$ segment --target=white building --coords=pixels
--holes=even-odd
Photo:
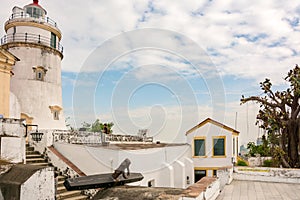
[[[185,188],[194,183],[193,180],[193,162],[190,158],[191,150],[190,146],[186,144],[167,144],[145,143],[112,143],[107,146],[95,146],[71,144],[58,142],[53,144],[55,149],[56,149],[82,171],[87,175],[107,173],[112,173],[119,165],[123,160],[127,158],[131,160],[130,171],[135,172],[142,173],[145,178],[141,181],[133,185],[156,187],[166,187]]]
[[[61,72],[61,61],[63,58],[63,49],[59,42],[61,39],[62,35],[55,22],[46,16],[47,12],[38,4],[38,0],[34,0],[32,4],[27,5],[22,8],[18,7],[13,7],[11,16],[4,26],[6,34],[1,40],[1,47],[16,56],[20,61],[13,66],[13,71],[14,75],[11,78],[10,90],[15,95],[20,106],[21,116],[17,117],[25,119],[27,124],[37,124],[40,129],[66,129],[62,103]]]
[[[238,138],[239,132],[227,126],[209,118],[208,118],[197,125],[186,132],[187,140],[188,144],[192,144],[192,159],[194,164],[195,182],[205,176],[217,176],[217,170],[223,168],[232,168],[233,162],[236,162],[238,154]]]
[[[185,188],[194,183],[205,176],[211,177],[216,176],[220,177],[224,176],[224,171],[229,171],[225,175],[232,174],[232,170],[233,162],[237,161],[238,149],[238,138],[239,132],[229,127],[214,120],[208,118],[191,129],[186,132],[187,144],[170,144],[146,142],[119,142],[109,141],[109,145],[93,144],[70,144],[73,140],[68,141],[61,139],[55,140],[53,146],[64,156],[87,175],[106,173],[112,173],[125,158],[129,158],[132,162],[130,167],[133,172],[138,172],[143,174],[144,178],[138,185],[145,186]],[[228,180],[221,184],[227,184],[232,179],[231,175],[223,180]],[[81,159],[84,158],[84,163]]]

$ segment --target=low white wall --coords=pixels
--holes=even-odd
[[[33,146],[35,150],[41,152],[39,153],[43,153],[45,150],[45,148],[53,145],[53,132],[55,132],[55,130],[44,130],[42,129],[37,131],[44,134],[43,135],[41,141],[37,142],[33,141],[32,138],[31,133],[36,131],[35,130],[34,128],[34,130],[28,133],[28,140],[31,146]]]
[[[218,179],[220,182],[220,190],[222,190],[225,186],[226,185],[231,183],[233,179],[233,168],[225,168],[217,170],[217,173]]]
[[[218,196],[220,192],[220,183],[219,178],[218,180],[214,181],[211,185],[207,187],[204,193],[204,198],[202,199],[209,200],[215,200]]]
[[[25,145],[24,140],[23,138],[15,137],[1,137],[0,140],[0,148],[1,146],[0,153],[0,158],[7,160],[12,163],[23,163],[25,159]]]
[[[55,192],[54,173],[53,168],[48,167],[50,168],[45,168],[38,171],[31,176],[26,182],[21,185],[21,190],[20,199],[23,200],[54,200],[55,198]]]
[[[201,192],[199,194],[197,197],[192,197],[184,196],[179,199],[180,200],[216,200],[220,193],[220,181],[221,180],[217,179],[209,185]]]
[[[248,162],[250,167],[254,167],[263,166],[265,160],[269,160],[273,158],[270,157],[250,157],[249,159],[248,157]]]
[[[296,169],[276,168],[256,167],[250,168],[252,167],[235,167],[233,176],[234,180],[244,180],[259,181],[270,182],[291,183],[300,183],[300,169]]]

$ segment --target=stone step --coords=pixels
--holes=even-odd
[[[46,162],[42,162],[38,163],[40,162],[37,162],[33,163],[27,163],[27,164],[39,166],[51,166],[51,164]]]
[[[38,154],[28,154],[30,155],[26,155],[26,159],[37,158],[42,158],[42,155]]]
[[[26,151],[34,151],[34,147],[30,146],[26,146]]]
[[[41,154],[37,151],[26,151],[26,155],[36,154],[40,154],[39,155]]]
[[[66,191],[68,192],[64,192],[56,195],[56,198],[59,199],[64,199],[74,197],[81,195],[81,191]]]
[[[63,185],[64,181],[58,181],[57,186],[58,187],[65,186]]]
[[[60,175],[57,177],[58,181],[63,181],[67,178],[64,176]]]
[[[57,193],[59,194],[67,191],[68,190],[64,187],[66,186],[57,186]]]
[[[81,195],[79,196],[69,198],[65,198],[65,200],[86,200],[87,198],[87,196]]]
[[[31,159],[26,159],[26,163],[28,164],[31,163],[29,164],[34,163],[45,163],[46,162],[44,158],[29,158]]]
[[[78,200],[86,200],[88,197],[81,194],[81,191],[67,191],[67,190],[63,184],[66,178],[65,176],[59,175],[58,175],[57,179],[58,181],[56,187],[56,193],[57,191],[56,199]],[[38,151],[34,151],[34,148],[27,145],[26,148],[26,163],[31,165],[44,166],[52,166],[52,164],[47,162],[43,157]],[[58,171],[55,170],[58,170],[54,168],[56,174],[62,174]]]

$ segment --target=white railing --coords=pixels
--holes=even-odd
[[[58,28],[57,25],[57,23],[55,21],[48,17],[40,17],[42,16],[33,17],[28,14],[24,12],[17,12],[19,13],[14,13],[10,16],[9,20],[20,19],[31,19],[36,21],[40,23],[46,23],[55,27]],[[9,21],[8,22],[9,24]]]
[[[44,45],[53,48],[57,50],[61,53],[63,53],[63,46],[59,43],[60,42],[56,43],[49,38],[47,37],[36,34],[26,33],[17,33],[13,34],[10,34],[6,35],[1,38],[1,45],[2,45],[15,42],[19,42],[34,43]]]
[[[74,144],[100,144],[112,142],[153,142],[153,137],[146,137],[131,135],[121,135],[109,134],[105,134],[101,132],[76,131],[65,131],[57,130],[52,133],[53,135],[53,141],[56,142],[60,142]]]

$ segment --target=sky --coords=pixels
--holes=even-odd
[[[135,134],[141,129],[148,129],[148,134],[158,140],[172,142],[184,142],[186,131],[208,117],[212,118],[240,131],[240,143],[243,144],[254,140],[264,132],[254,125],[258,107],[255,103],[240,104],[240,96],[262,95],[258,84],[266,78],[271,78],[275,89],[281,89],[287,86],[283,79],[289,70],[299,63],[300,43],[300,2],[293,0],[235,1],[209,0],[188,0],[184,1],[174,0],[113,0],[109,1],[93,0],[79,1],[42,0],[38,3],[46,9],[50,18],[57,22],[63,35],[61,43],[64,47],[64,58],[62,62],[62,83],[64,112],[72,126],[80,127],[82,122],[92,122],[98,118],[104,122],[114,122],[114,133]],[[0,23],[4,24],[9,17],[14,6],[22,7],[30,3],[30,0],[1,1],[0,14]],[[6,35],[2,27],[1,36]]]

